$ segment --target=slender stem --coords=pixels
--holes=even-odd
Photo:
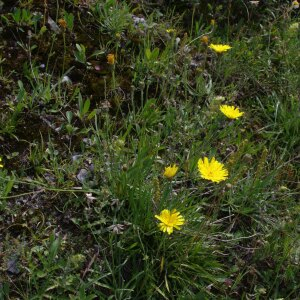
[[[115,74],[115,64],[113,64],[112,71],[112,77],[113,89],[115,92],[116,87]]]
[[[64,50],[63,59],[62,74],[64,74],[65,66],[66,49],[66,41],[65,30],[63,27],[63,38]]]

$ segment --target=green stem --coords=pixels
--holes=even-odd
[[[65,29],[63,29],[63,38],[64,50],[63,59],[62,74],[64,74],[65,66],[66,49],[66,42],[65,33]]]
[[[115,74],[115,64],[113,64],[112,75],[112,79],[113,89],[115,92],[116,87]]]

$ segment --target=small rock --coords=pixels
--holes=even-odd
[[[77,175],[77,179],[82,183],[86,182],[89,176],[89,174],[88,170],[84,169],[81,169]]]
[[[17,255],[12,255],[10,259],[8,260],[7,267],[7,271],[8,273],[13,274],[15,275],[20,273],[20,271],[17,265],[18,261],[18,259]]]
[[[51,30],[58,34],[59,34],[61,30],[60,29],[59,27],[53,19],[49,16],[48,17],[48,23],[49,25]]]

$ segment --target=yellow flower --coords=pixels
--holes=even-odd
[[[108,64],[112,64],[111,65],[115,64],[115,55],[111,53],[107,55],[107,60]]]
[[[205,179],[213,181],[218,183],[228,178],[228,172],[227,170],[222,163],[219,162],[213,157],[209,163],[208,157],[204,157],[204,159],[199,159],[198,162],[198,169],[201,177]]]
[[[62,18],[58,20],[59,25],[64,28],[65,28],[67,27],[67,23],[65,19]]]
[[[297,22],[293,23],[292,23],[289,28],[289,31],[297,31],[299,28],[299,23]]]
[[[225,105],[221,105],[220,107],[220,111],[226,116],[231,119],[236,119],[240,117],[245,113],[243,112],[242,112],[237,108],[233,106]]]
[[[213,27],[214,25],[215,27],[216,23],[215,19],[211,19],[210,23]]]
[[[1,156],[0,159],[0,168],[3,168],[3,164],[1,164],[2,160]]]
[[[299,2],[298,1],[294,1],[292,2],[292,6],[294,9],[298,9],[299,7]]]
[[[178,168],[176,164],[172,165],[174,166],[169,165],[171,166],[165,167],[164,174],[163,174],[166,178],[170,179],[174,177],[176,174],[178,170]]]
[[[203,44],[208,44],[209,40],[209,37],[206,35],[205,35],[200,38],[200,39]]]
[[[176,31],[176,29],[170,28],[171,29],[166,29],[166,32],[169,33],[175,33]]]
[[[165,210],[161,211],[160,215],[155,215],[155,219],[156,218],[162,222],[158,224],[159,228],[162,232],[166,232],[170,235],[173,231],[174,228],[178,230],[182,229],[179,227],[185,223],[185,222],[184,218],[181,215],[181,214],[174,209],[171,211],[167,209],[163,209]]]
[[[228,45],[216,44],[210,44],[209,47],[210,48],[216,52],[217,53],[222,53],[227,51],[232,48],[232,47]]]

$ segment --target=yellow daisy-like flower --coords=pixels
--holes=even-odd
[[[171,165],[167,167],[165,167],[165,168],[163,176],[169,179],[173,178],[177,173],[178,169],[177,165],[175,163],[172,167]]]
[[[233,106],[225,105],[221,105],[220,107],[220,111],[226,116],[231,119],[236,119],[240,117],[245,113],[243,112],[242,112],[237,108]]]
[[[182,229],[179,227],[181,226],[185,223],[185,219],[181,216],[180,212],[177,212],[176,208],[171,211],[167,209],[163,209],[165,210],[161,211],[160,215],[155,215],[155,219],[156,218],[162,222],[158,224],[159,228],[162,232],[166,232],[170,235],[173,231],[174,228],[178,230]]]
[[[115,55],[111,53],[107,55],[107,63],[112,65],[115,64]]]
[[[294,9],[298,9],[299,7],[299,2],[298,1],[294,1],[292,2],[292,6]]]
[[[2,163],[1,164],[2,160],[2,157],[0,157],[0,168],[3,168],[4,167]]]
[[[227,170],[222,163],[219,162],[213,157],[210,162],[207,157],[204,157],[204,159],[199,159],[198,162],[198,169],[201,177],[208,180],[219,183],[220,182],[227,179],[228,177],[228,172]]]
[[[227,51],[232,48],[232,47],[228,45],[216,44],[210,44],[209,47],[210,48],[216,52],[217,53],[222,53]]]

